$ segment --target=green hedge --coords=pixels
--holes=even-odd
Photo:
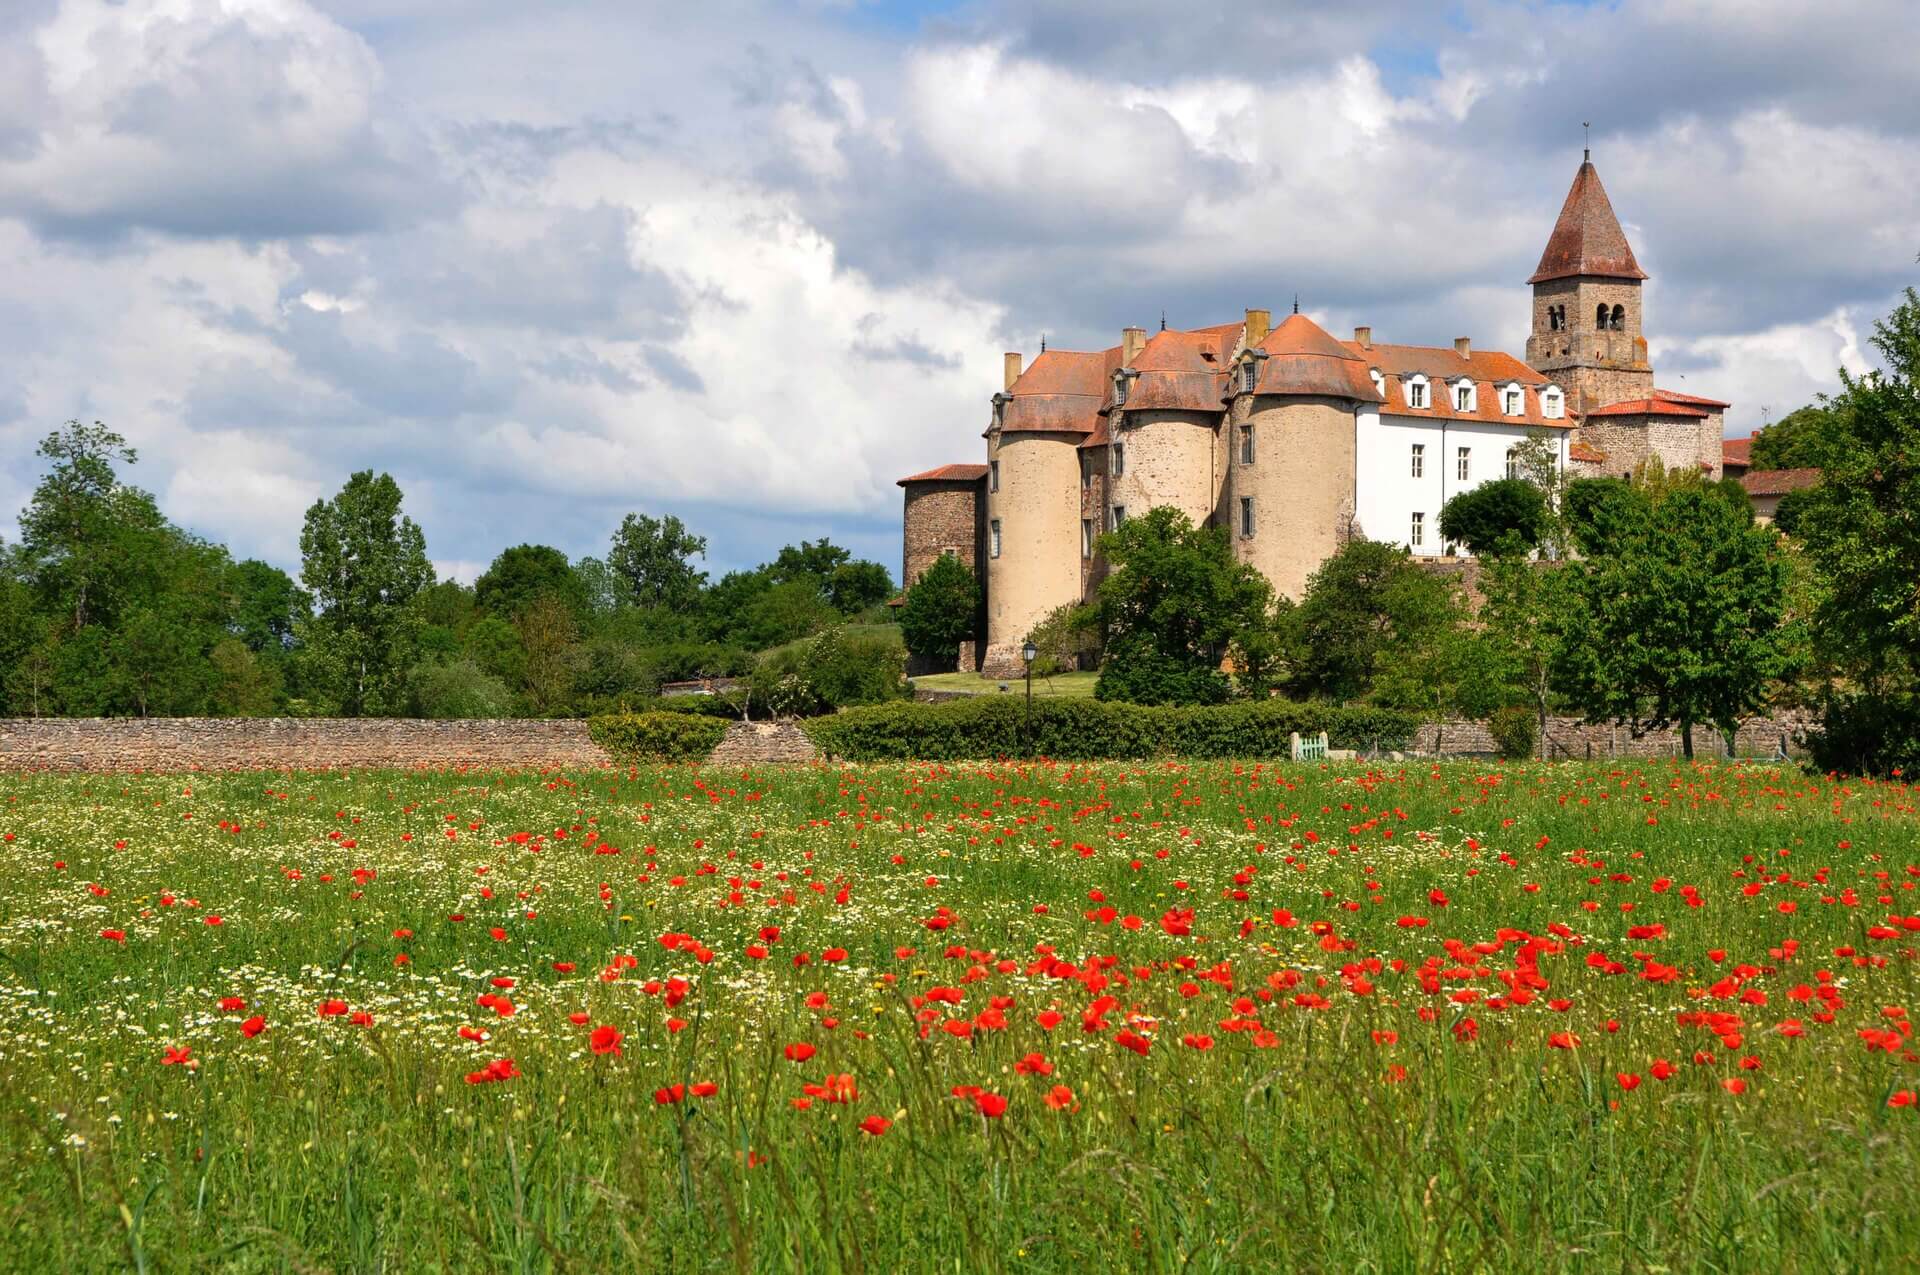
[[[933,704],[904,703],[857,708],[800,724],[823,754],[848,760],[951,760],[1040,755],[1063,760],[1153,757],[1285,759],[1291,733],[1328,732],[1333,747],[1396,746],[1411,738],[1419,723],[1412,715],[1374,708],[1273,700],[1211,707],[1149,707],[1084,699],[1052,699],[1032,704],[1030,738],[1024,698],[1012,695],[982,696]]]
[[[727,728],[726,721],[687,712],[648,712],[594,716],[588,723],[590,737],[616,759],[624,762],[645,761],[702,761],[720,742]]]

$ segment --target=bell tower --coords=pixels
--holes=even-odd
[[[1528,281],[1533,293],[1533,316],[1526,361],[1565,389],[1571,410],[1582,413],[1609,404],[1652,397],[1653,379],[1642,329],[1642,282],[1649,276],[1639,267],[1587,150],[1537,268]]]

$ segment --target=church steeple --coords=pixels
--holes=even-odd
[[[1562,385],[1576,411],[1652,395],[1652,377],[1642,325],[1642,283],[1646,278],[1620,225],[1588,152],[1578,169],[1538,265],[1528,281],[1533,294],[1533,320],[1526,361]]]
[[[1566,277],[1581,276],[1643,280],[1648,277],[1637,262],[1590,157],[1585,159],[1577,172],[1537,268],[1527,282],[1533,284]]]

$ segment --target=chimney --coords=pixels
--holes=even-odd
[[[1003,389],[1007,392],[1011,391],[1022,372],[1022,355],[1018,352],[1008,352],[1003,355],[1003,376],[1004,384]]]
[[[1463,359],[1471,359],[1471,339],[1464,336],[1455,338],[1454,346],[1456,353]]]
[[[1146,340],[1146,331],[1136,326],[1123,329],[1121,346],[1122,350],[1121,361],[1123,366],[1131,366],[1144,347]]]
[[[1245,314],[1245,344],[1249,347],[1257,346],[1265,339],[1271,328],[1271,313],[1265,309],[1246,309]]]
[[[1354,342],[1364,348],[1371,348],[1371,326],[1356,326],[1354,330]]]

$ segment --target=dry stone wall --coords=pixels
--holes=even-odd
[[[1545,734],[1552,760],[1679,757],[1683,752],[1678,729],[1651,731],[1636,738],[1626,727],[1584,723],[1579,718],[1549,717]],[[1735,736],[1734,753],[1738,756],[1772,756],[1783,746],[1791,757],[1805,756],[1805,735],[1813,724],[1812,717],[1791,712],[1744,720]],[[1493,755],[1498,750],[1484,722],[1457,720],[1425,724],[1410,743],[1411,752],[1433,756]],[[1723,740],[1712,726],[1696,726],[1694,734],[1696,757],[1707,758],[1723,755]]]
[[[0,770],[175,771],[198,770],[396,768],[552,769],[608,766],[612,759],[589,738],[586,721],[236,718],[50,719],[0,719]]]

